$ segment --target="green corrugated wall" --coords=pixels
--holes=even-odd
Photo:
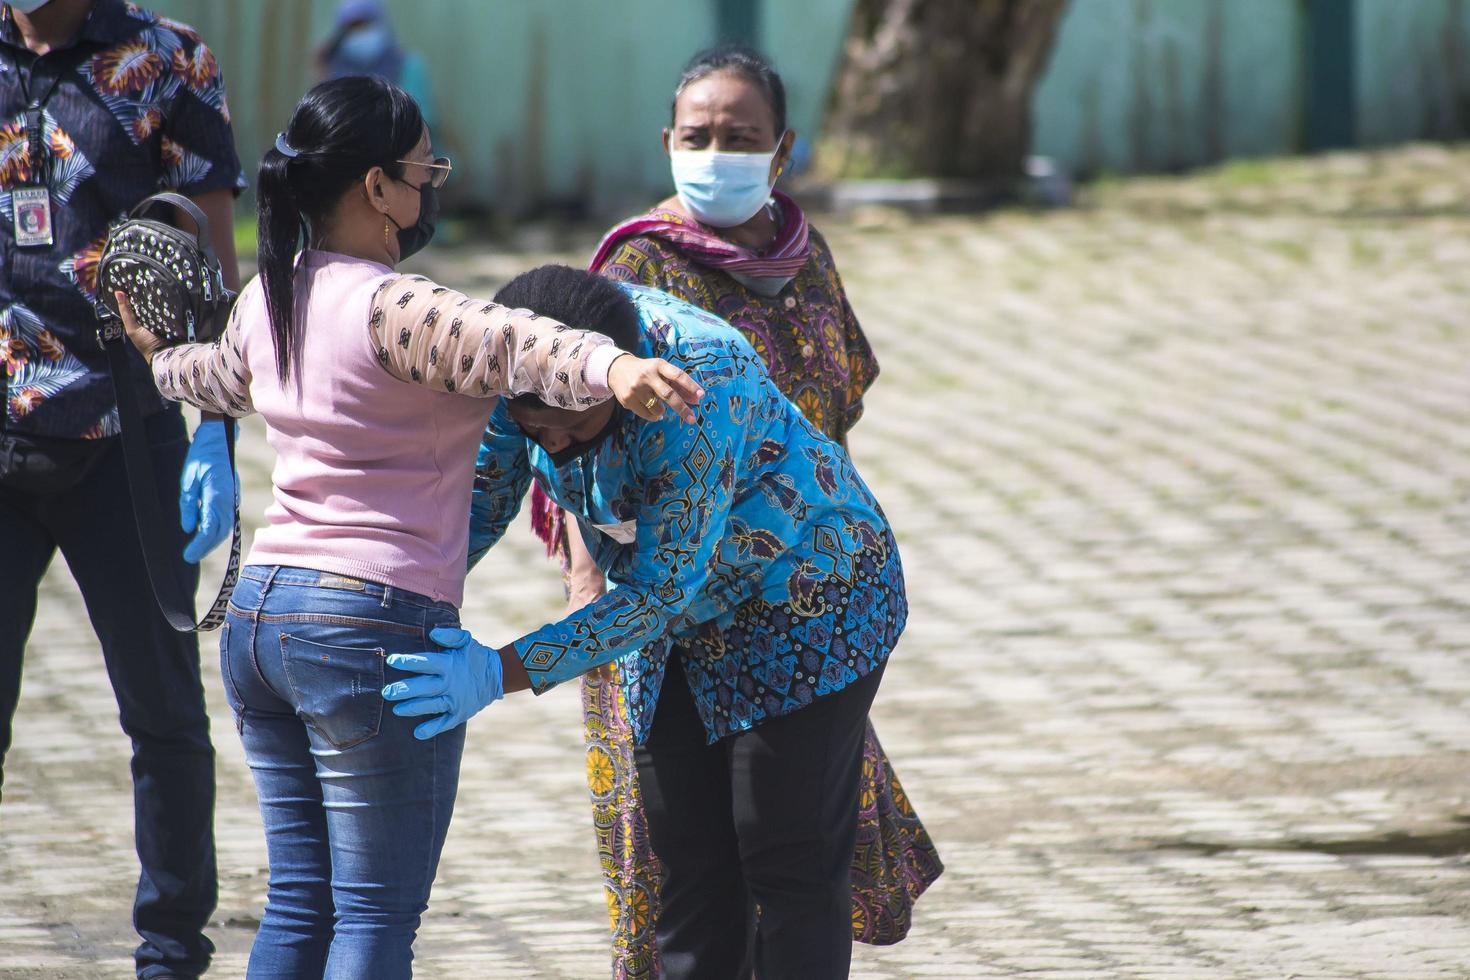
[[[1296,2],[1261,0],[1075,0],[1061,27],[1048,71],[1034,98],[1034,149],[1084,173],[1165,170],[1195,165],[1227,156],[1287,152],[1298,128],[1299,10]]]
[[[1322,132],[1343,133],[1327,141],[1377,145],[1416,139],[1462,139],[1470,134],[1470,10],[1468,0],[1074,0],[1061,27],[1051,64],[1034,100],[1034,148],[1082,173],[1171,170],[1234,157],[1299,152],[1319,145]],[[1322,38],[1350,39],[1353,51],[1311,53],[1309,44]],[[1347,24],[1313,24],[1313,18],[1343,18]],[[1338,118],[1311,118],[1313,112],[1338,114]]]
[[[1356,29],[1359,45],[1357,61],[1358,83],[1357,140],[1366,145],[1380,145],[1421,138],[1463,139],[1470,135],[1470,3],[1465,0],[1357,0]]]
[[[626,0],[617,4],[584,0],[388,0],[400,40],[425,56],[434,85],[437,148],[454,156],[456,199],[514,212],[549,202],[588,202],[602,210],[643,206],[651,195],[671,190],[659,137],[680,67],[695,51],[716,41],[720,0]],[[287,118],[297,98],[313,81],[313,47],[329,32],[335,0],[145,0],[152,8],[200,29],[223,66],[242,156],[249,170]],[[788,85],[792,125],[807,133],[817,126],[853,0],[746,0],[761,5],[752,18],[733,21],[758,24],[757,42],[776,62]]]
[[[1165,0],[1073,0],[1034,103],[1034,148],[1079,173],[1173,170],[1232,157],[1298,152],[1310,145],[1311,111],[1348,111],[1357,143],[1380,144],[1419,138],[1464,138],[1470,131],[1470,0]],[[455,156],[457,200],[514,212],[549,203],[589,204],[601,211],[635,207],[670,189],[659,137],[677,70],[693,51],[715,41],[719,23],[753,26],[788,83],[793,126],[809,135],[819,123],[853,0],[461,0],[388,0],[402,39],[427,57],[435,88],[438,148]],[[312,79],[313,49],[328,30],[336,0],[153,0],[155,8],[199,27],[224,65],[243,159],[250,168]],[[1311,17],[1351,17],[1350,30],[1327,33],[1356,38],[1347,72],[1354,86],[1343,103],[1315,77],[1306,54]]]

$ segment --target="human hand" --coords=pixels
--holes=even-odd
[[[415,738],[426,740],[460,725],[505,694],[500,653],[477,642],[468,631],[450,627],[439,627],[430,632],[430,640],[444,648],[444,652],[428,651],[417,654],[392,654],[385,659],[388,666],[421,675],[386,685],[381,692],[386,701],[395,702],[393,713],[403,717],[434,716],[414,729]]]
[[[114,295],[126,335],[143,356],[146,362],[150,363],[155,353],[164,346],[163,340],[145,328],[138,322],[125,292],[117,290]]]
[[[226,442],[226,425],[234,425],[233,420],[205,419],[196,429],[188,451],[180,481],[179,507],[181,528],[186,532],[197,532],[185,548],[184,558],[195,565],[229,537],[234,525],[234,505],[239,493],[238,479],[232,467]]]
[[[608,374],[608,385],[617,401],[625,408],[644,419],[654,421],[662,417],[664,406],[669,406],[687,423],[695,423],[696,417],[690,405],[702,399],[705,393],[703,388],[681,369],[661,358],[644,359],[625,353],[612,360]]]

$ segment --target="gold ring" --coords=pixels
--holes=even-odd
[[[645,408],[650,411],[654,410],[658,403],[658,399],[654,397],[650,397],[645,403]]]

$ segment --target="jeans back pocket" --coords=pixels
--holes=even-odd
[[[376,736],[380,729],[384,702],[381,692],[384,685],[385,653],[383,648],[342,647],[318,642],[282,632],[281,639],[283,666],[297,713],[336,749],[346,749]]]

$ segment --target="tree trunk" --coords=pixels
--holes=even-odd
[[[932,177],[1007,182],[1020,178],[1030,144],[1031,93],[1046,64],[1067,0],[857,0],[833,94],[822,145],[822,169],[835,177]]]

